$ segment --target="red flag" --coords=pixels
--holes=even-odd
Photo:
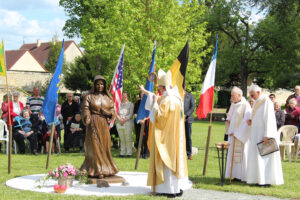
[[[125,45],[123,45],[119,59],[118,63],[115,70],[114,76],[111,83],[111,92],[113,96],[114,105],[115,109],[116,115],[118,114],[122,98],[123,80],[123,65],[124,51]],[[110,128],[113,127],[113,126],[115,119],[112,119],[111,123],[110,121]]]
[[[214,54],[212,59],[204,81],[203,86],[201,90],[201,93],[199,105],[196,112],[199,119],[204,118],[206,118],[207,114],[212,111],[213,106],[214,86],[215,77],[216,63],[217,52],[218,36],[216,39],[216,44]]]

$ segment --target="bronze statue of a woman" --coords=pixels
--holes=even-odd
[[[92,92],[84,97],[82,108],[82,116],[83,122],[86,126],[85,148],[86,152],[85,155],[85,159],[81,167],[81,170],[86,171],[89,177],[103,179],[101,178],[108,177],[114,175],[119,172],[119,170],[112,157],[111,152],[111,142],[109,130],[107,120],[115,117],[114,105],[112,99],[107,91],[105,79],[101,75],[97,75],[94,79],[94,83],[93,87]]]

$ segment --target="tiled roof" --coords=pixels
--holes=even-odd
[[[7,68],[9,71],[11,67],[25,54],[26,50],[7,50],[6,52],[5,50],[6,64]]]
[[[21,50],[27,50],[37,59],[40,64],[44,66],[46,63],[48,59],[50,50],[51,42],[44,42],[46,43],[41,43],[39,47],[37,47],[37,43],[25,44],[22,45],[20,49]],[[71,41],[65,41],[65,45],[64,50],[66,50],[73,42],[76,44],[73,40],[69,40]]]

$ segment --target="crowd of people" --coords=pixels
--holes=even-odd
[[[72,94],[67,94],[67,101],[61,105],[57,104],[56,109],[55,128],[52,147],[49,146],[50,135],[51,131],[51,124],[46,123],[42,110],[42,106],[44,101],[44,97],[40,95],[40,90],[38,86],[35,86],[32,91],[33,95],[27,98],[25,105],[20,100],[20,93],[16,91],[11,95],[4,95],[3,102],[1,107],[2,113],[1,119],[7,124],[7,127],[12,124],[12,135],[16,145],[17,153],[24,154],[26,150],[26,146],[28,146],[31,153],[35,155],[39,152],[46,153],[50,151],[53,153],[59,151],[61,139],[61,130],[64,130],[64,142],[65,152],[68,152],[70,147],[79,147],[79,151],[83,151],[83,147],[85,135],[85,127],[81,121],[79,97],[74,98]],[[9,112],[9,107],[10,109],[10,115]],[[8,99],[10,99],[9,104]]]
[[[4,95],[1,109],[2,113],[1,119],[8,125],[11,123],[13,130],[13,138],[17,146],[17,153],[24,154],[28,145],[30,153],[37,155],[40,151],[46,153],[50,150],[52,153],[60,151],[59,150],[62,139],[62,130],[64,131],[63,138],[63,144],[64,152],[68,153],[72,147],[79,148],[79,152],[84,152],[84,146],[86,128],[81,118],[81,104],[79,96],[75,96],[71,93],[66,94],[66,100],[61,105],[57,103],[56,109],[55,128],[52,147],[49,146],[50,135],[51,131],[51,125],[47,123],[41,109],[44,101],[44,97],[40,95],[40,90],[38,86],[34,86],[32,96],[28,97],[24,105],[20,100],[20,92],[15,92],[11,95]],[[140,134],[144,134],[141,146],[141,157],[146,159],[150,156],[147,144],[149,124],[149,119],[144,119],[137,122],[136,119],[139,106],[143,97],[142,93],[139,94],[135,103],[130,102],[128,93],[123,90],[119,112],[116,116],[116,120],[114,125],[110,130],[112,143],[112,147],[116,149],[120,149],[120,157],[132,157],[133,148],[138,149]],[[185,120],[187,156],[191,161],[192,157],[191,125],[194,119],[193,114],[195,107],[194,97],[191,93],[185,92],[185,110],[184,114]],[[8,114],[8,106],[10,106],[11,114]],[[145,129],[141,132],[142,123]],[[135,136],[135,141],[132,140],[133,133]],[[10,98],[10,105],[8,105],[8,98]]]

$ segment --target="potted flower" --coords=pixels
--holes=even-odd
[[[47,179],[51,178],[57,180],[58,180],[58,185],[64,185],[68,188],[72,186],[74,177],[78,174],[79,170],[77,168],[70,164],[66,164],[59,166],[54,170],[49,172],[46,178]]]

